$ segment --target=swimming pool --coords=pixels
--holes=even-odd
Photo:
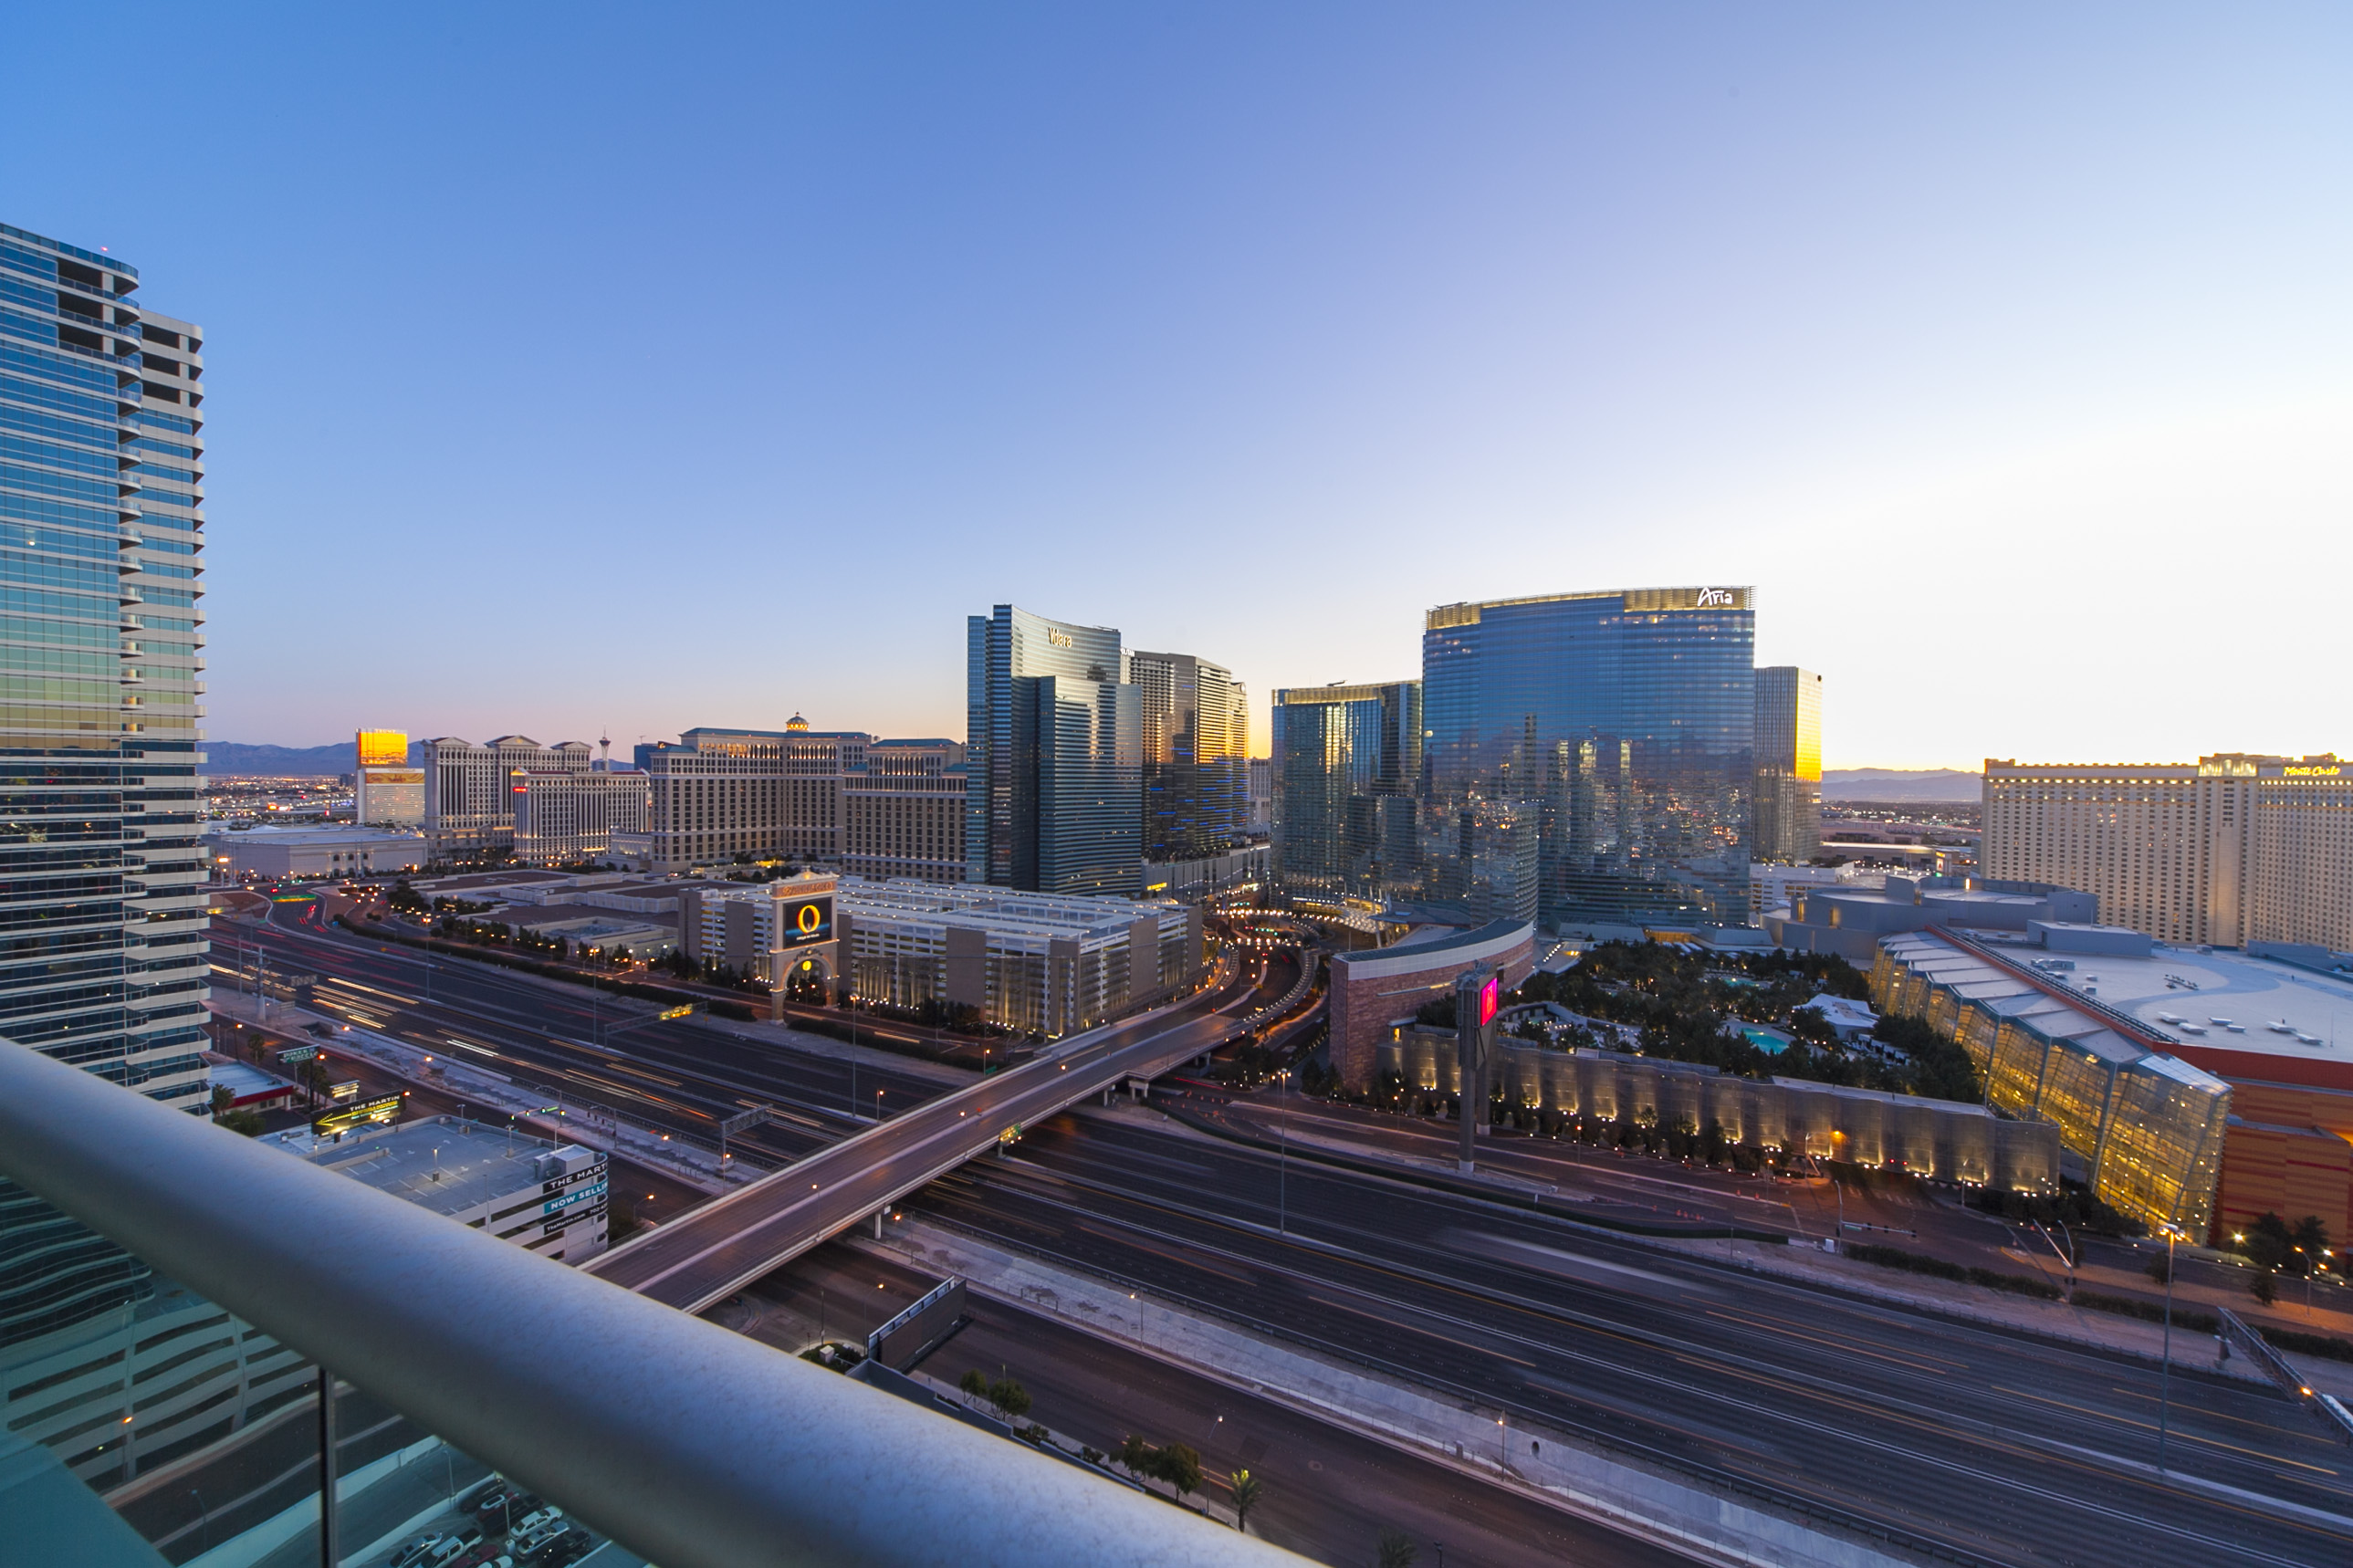
[[[1788,1042],[1788,1037],[1776,1031],[1758,1026],[1744,1026],[1740,1031],[1748,1043],[1767,1055],[1779,1055]]]

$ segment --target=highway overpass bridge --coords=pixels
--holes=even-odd
[[[1017,1130],[1133,1079],[1147,1080],[1217,1047],[1250,1026],[1240,1014],[1253,993],[1228,984],[1162,1009],[1079,1035],[1015,1069],[985,1077],[971,1087],[908,1111],[638,1237],[586,1263],[586,1271],[688,1312],[697,1312],[996,1145]],[[1287,1005],[1305,988],[1301,989],[1252,1019]]]

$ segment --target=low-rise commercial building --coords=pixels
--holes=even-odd
[[[605,1250],[607,1230],[607,1159],[601,1151],[519,1134],[455,1116],[440,1116],[322,1136],[305,1128],[264,1137],[260,1142],[555,1260],[577,1264]]]
[[[2024,943],[2004,948],[1942,929],[1886,936],[1870,977],[1872,1001],[1881,1013],[1917,1018],[1965,1048],[1987,1085],[1987,1104],[2010,1115],[2054,1122],[2071,1162],[2097,1197],[2153,1228],[2171,1224],[2200,1240],[2211,1229],[2232,1086],[2168,1051],[2174,1041],[2097,997],[2097,986],[2070,982],[2076,961],[2049,956]]]
[[[865,1003],[907,1008],[968,1008],[981,1020],[1020,1032],[1057,1037],[1083,1029],[1176,989],[1202,966],[1203,926],[1199,908],[1169,901],[1044,894],[971,884],[800,877],[765,885],[721,886],[699,892],[683,905],[688,953],[781,984],[805,963],[826,984],[845,983]]]
[[[967,884],[952,885],[842,879],[838,907],[842,960],[860,1000],[910,1009],[930,1004],[974,1008],[985,1021],[1018,1031],[1054,1037],[1082,1030],[1176,990],[1203,964],[1203,924],[1200,908],[1160,900],[1039,893]]]
[[[220,827],[205,835],[206,857],[216,879],[233,879],[248,875],[291,879],[364,876],[415,869],[425,863],[428,843],[422,834],[369,827],[324,826],[294,827]]]
[[[2097,920],[2097,899],[2066,888],[1965,878],[1888,875],[1881,887],[1788,883],[1789,905],[1765,915],[1766,933],[1776,944],[1797,951],[1836,954],[1864,969],[1875,963],[1882,937],[1938,926],[2023,932],[2035,921],[2086,924]]]
[[[1329,955],[1330,1061],[1343,1087],[1354,1092],[1369,1091],[1380,1068],[1378,1051],[1423,1005],[1443,995],[1458,976],[1483,964],[1500,968],[1505,992],[1519,986],[1533,970],[1535,958],[1535,928],[1526,921],[1500,921],[1469,931],[1436,930],[1389,947]]]
[[[1712,1067],[1609,1050],[1553,1050],[1499,1042],[1493,1080],[1508,1104],[1599,1120],[1633,1120],[1698,1133],[1715,1126],[1727,1141],[1873,1166],[1894,1167],[1951,1183],[2031,1193],[2056,1191],[2061,1153],[2059,1129],[2046,1122],[2004,1119],[1978,1105],[1843,1087],[1789,1078],[1752,1079],[1723,1073]],[[1398,1075],[1409,1089],[1442,1094],[1460,1092],[1454,1034],[1407,1026],[1376,1048],[1377,1070]]]

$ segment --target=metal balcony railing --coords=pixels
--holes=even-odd
[[[1267,1544],[931,1413],[156,1102],[22,1047],[0,1040],[0,1173],[307,1357],[666,1568],[738,1568],[764,1563],[1272,1565],[1300,1561]]]

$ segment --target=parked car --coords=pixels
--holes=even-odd
[[[537,1499],[523,1489],[510,1483],[501,1483],[485,1495],[472,1507],[475,1517],[486,1531],[505,1531],[540,1505]]]
[[[508,1550],[519,1562],[534,1563],[540,1551],[570,1529],[561,1520],[554,1520],[543,1524],[532,1531],[516,1534],[508,1542]]]
[[[445,1535],[441,1541],[431,1547],[417,1561],[418,1568],[448,1568],[454,1560],[465,1554],[482,1542],[482,1532],[479,1527],[470,1525]]]
[[[511,1525],[510,1535],[517,1537],[533,1533],[551,1524],[560,1524],[564,1511],[559,1508],[543,1505],[516,1518]]]
[[[566,1568],[595,1549],[596,1543],[593,1536],[575,1527],[546,1545],[532,1568]]]
[[[399,1550],[389,1562],[388,1568],[414,1568],[427,1560],[427,1554],[448,1538],[445,1532],[436,1531],[416,1538]]]

